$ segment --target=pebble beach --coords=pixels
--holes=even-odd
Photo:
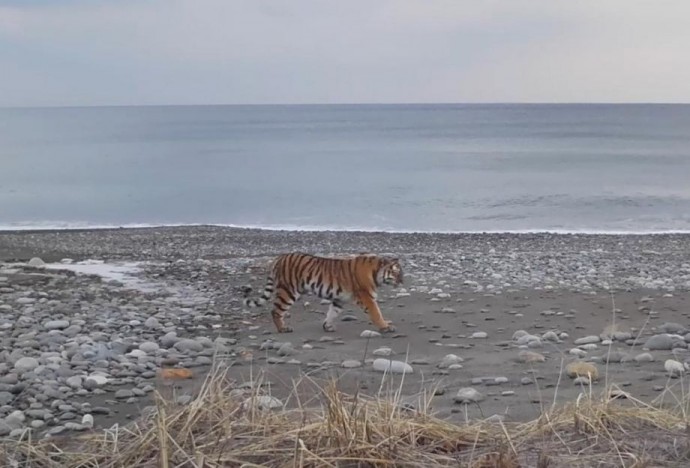
[[[479,417],[518,422],[533,419],[551,404],[573,400],[582,392],[601,391],[612,383],[641,401],[673,404],[673,394],[682,394],[683,376],[690,368],[690,234],[622,235],[566,234],[397,234],[393,233],[278,231],[205,226],[159,228],[0,232],[0,436],[19,437],[28,430],[43,438],[126,424],[152,404],[154,391],[172,391],[182,404],[190,401],[215,359],[230,363],[239,396],[262,372],[268,405],[291,405],[293,381],[307,374],[313,380],[336,378],[344,390],[375,394],[392,381],[410,409],[420,404],[419,394],[430,395],[431,410],[440,417],[458,422]],[[241,288],[249,283],[255,291],[262,289],[267,265],[276,254],[297,250],[327,256],[366,252],[399,256],[405,272],[405,284],[397,290],[383,285],[378,293],[383,316],[397,327],[396,333],[380,336],[362,311],[348,303],[333,334],[320,327],[328,306],[309,296],[294,305],[288,320],[295,332],[277,334],[268,307],[248,310],[242,304]],[[162,369],[189,369],[190,379],[165,381]]]

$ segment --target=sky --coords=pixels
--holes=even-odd
[[[562,102],[690,102],[690,0],[580,0],[576,1],[538,0],[159,0],[0,0],[0,106],[58,106],[208,104]]]

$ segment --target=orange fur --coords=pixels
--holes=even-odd
[[[390,332],[396,329],[384,319],[376,301],[376,291],[381,282],[396,286],[403,283],[403,271],[397,258],[388,258],[370,254],[362,254],[346,258],[327,258],[297,252],[279,255],[272,263],[265,288],[259,300],[245,299],[244,304],[250,307],[262,305],[275,293],[272,312],[272,317],[277,330],[282,333],[291,332],[292,328],[285,324],[284,315],[302,294],[313,294],[330,302],[329,310],[323,325],[325,331],[335,331],[334,321],[341,310],[344,301],[351,299],[367,312],[372,322],[383,332]]]

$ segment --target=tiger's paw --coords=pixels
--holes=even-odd
[[[335,332],[335,326],[325,321],[324,321],[322,326],[325,332]]]
[[[283,326],[280,330],[279,328],[279,333],[291,333],[293,332],[293,328],[289,326]]]
[[[380,328],[380,332],[383,333],[392,333],[396,331],[395,325],[394,327],[391,323],[392,322],[386,322],[386,326]]]

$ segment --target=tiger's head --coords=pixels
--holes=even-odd
[[[384,258],[383,261],[380,272],[381,277],[383,282],[390,285],[397,286],[403,283],[403,271],[398,258]]]

